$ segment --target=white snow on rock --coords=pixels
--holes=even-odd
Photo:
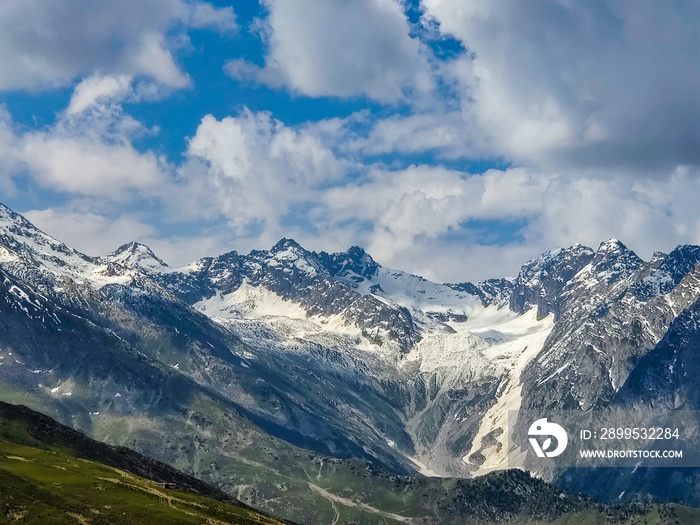
[[[267,262],[268,266],[286,266],[290,263],[297,268],[297,269],[311,277],[317,275],[317,269],[307,262],[305,258],[295,249],[291,247],[289,247],[284,250],[275,253]]]
[[[0,262],[12,265],[25,264],[30,267],[38,266],[39,270],[57,277],[66,277],[79,284],[87,283],[98,289],[107,284],[116,283],[125,284],[132,280],[135,272],[122,268],[110,269],[108,265],[99,259],[87,256],[71,248],[35,227],[28,221],[0,204],[0,234],[13,241],[11,247],[0,246]]]
[[[395,272],[383,281],[385,286],[400,298],[394,303],[385,289],[383,300],[392,304],[400,303],[413,309],[433,310],[443,298],[452,312],[459,308],[469,313],[467,322],[449,322],[450,332],[443,325],[424,326],[423,338],[406,354],[370,343],[362,336],[359,328],[348,324],[341,316],[310,316],[300,304],[283,298],[261,286],[253,286],[246,280],[235,292],[224,295],[218,294],[195,305],[198,310],[227,327],[252,346],[267,352],[272,345],[277,351],[300,352],[299,341],[308,341],[330,348],[341,348],[353,355],[355,351],[369,352],[383,363],[383,373],[408,380],[416,375],[433,376],[445,391],[464,383],[502,376],[507,376],[507,384],[499,394],[495,404],[486,414],[468,456],[479,449],[481,438],[496,427],[502,427],[504,432],[498,439],[503,442],[501,452],[496,454],[494,449],[484,450],[487,460],[476,472],[477,476],[493,469],[506,467],[506,438],[508,410],[518,410],[521,402],[520,374],[525,367],[540,351],[553,325],[552,315],[538,321],[535,307],[522,315],[495,306],[483,307],[472,295],[459,293],[428,281],[419,281],[409,274]],[[404,455],[418,471],[429,476],[448,475],[434,460],[433,451],[419,451],[414,455]],[[393,450],[397,446],[389,436],[386,441]],[[460,422],[456,413],[451,422],[457,426]],[[411,435],[412,425],[407,421],[407,430]],[[239,356],[249,360],[253,355]]]
[[[359,282],[355,282],[352,278],[356,274],[346,274],[340,279],[363,294],[371,294],[378,298],[388,300],[395,304],[408,308],[413,313],[440,312],[444,313],[449,312],[460,313],[468,315],[480,309],[481,305],[479,298],[473,295],[455,290],[446,285],[429,281],[423,278],[406,272],[380,267],[370,279],[363,279]]]
[[[519,377],[528,363],[536,357],[542,349],[545,341],[552,329],[554,323],[552,314],[538,321],[535,307],[519,317],[512,312],[496,312],[487,308],[477,317],[461,326],[452,325],[461,330],[472,330],[477,334],[494,330],[502,333],[506,336],[502,343],[492,345],[483,354],[508,372],[507,384],[498,395],[495,404],[485,413],[470,450],[463,458],[464,463],[471,464],[468,457],[479,450],[487,459],[472,475],[483,475],[493,470],[518,467],[508,463],[508,422],[509,412],[519,410],[521,405],[522,384]],[[480,451],[482,438],[487,434],[499,428],[504,431],[496,439],[501,446],[496,445]]]
[[[307,311],[300,305],[284,298],[261,286],[255,287],[245,281],[235,292],[224,295],[218,293],[210,298],[202,300],[194,305],[197,310],[212,318],[234,319],[239,318],[253,318],[270,316],[287,317],[297,319],[306,319]]]
[[[147,272],[153,272],[166,271],[169,267],[151,251],[149,247],[140,243],[133,242],[119,248],[119,249],[104,258],[110,261],[121,265],[127,268],[143,270]]]

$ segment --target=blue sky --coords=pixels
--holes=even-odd
[[[700,36],[696,30],[700,9],[695,2],[624,1],[605,3],[535,0],[523,4],[497,0],[270,0],[256,1],[122,0],[5,0],[0,7],[0,200],[48,232],[88,254],[104,254],[133,239],[146,243],[169,264],[183,264],[202,256],[269,247],[281,237],[293,237],[310,249],[334,251],[361,244],[381,263],[443,281],[473,280],[515,274],[521,263],[544,250],[580,242],[594,247],[614,236],[645,257],[680,243],[700,243],[700,215],[697,204],[700,126]]]

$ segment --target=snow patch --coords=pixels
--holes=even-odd
[[[415,312],[438,312],[443,313],[452,312],[468,315],[482,308],[480,299],[473,295],[455,290],[446,285],[432,282],[418,276],[401,271],[380,267],[370,279],[364,279],[358,283],[348,278],[339,277],[339,279],[363,294],[367,295],[371,294],[378,298],[388,300],[393,304],[397,304]]]
[[[252,286],[246,279],[234,293],[223,295],[218,292],[213,297],[200,301],[193,307],[211,318],[226,318],[230,319],[243,318],[256,318],[268,316],[280,316],[301,319],[307,318],[307,312],[301,305],[285,299],[261,286]]]
[[[509,412],[519,410],[522,402],[522,387],[520,376],[527,364],[539,354],[553,326],[553,316],[550,315],[541,320],[537,321],[537,308],[534,307],[523,315],[513,317],[510,313],[485,312],[472,322],[475,330],[496,330],[511,337],[511,340],[490,347],[483,353],[502,366],[508,374],[505,386],[498,395],[495,404],[485,413],[470,450],[463,458],[463,463],[470,464],[469,456],[479,451],[484,455],[485,461],[472,475],[482,475],[494,470],[515,467],[508,463],[508,422]],[[482,438],[499,427],[504,432],[496,438],[501,448],[495,445],[481,451]],[[470,327],[468,322],[464,328]],[[497,323],[491,325],[488,321]]]

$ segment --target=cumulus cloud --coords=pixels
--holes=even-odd
[[[461,111],[437,112],[411,114],[407,116],[395,115],[379,120],[373,125],[366,137],[358,139],[354,145],[365,154],[371,155],[391,153],[423,153],[427,151],[436,151],[446,158],[475,158],[491,156],[495,153],[477,127],[465,120]]]
[[[357,231],[357,224],[363,222],[369,226],[356,237],[381,263],[445,281],[474,280],[515,274],[522,263],[543,251],[580,242],[595,248],[599,243],[616,236],[646,259],[656,250],[669,251],[679,244],[700,242],[700,220],[695,202],[700,186],[699,171],[688,168],[678,168],[660,179],[640,178],[632,174],[607,180],[581,172],[577,174],[550,172],[529,168],[510,168],[506,170],[493,170],[477,175],[428,166],[418,166],[403,170],[375,170],[364,180],[327,190],[324,195],[327,216],[335,222],[328,230],[344,228],[347,223]],[[477,226],[486,222],[497,236],[500,228],[514,228],[513,234],[495,242],[483,238]]]
[[[91,203],[84,209],[33,210],[29,217],[87,252],[103,252],[134,238],[150,244],[171,263],[230,249],[266,248],[282,236],[293,236],[312,249],[338,250],[360,243],[382,263],[451,282],[515,274],[521,262],[545,249],[581,242],[593,246],[616,236],[645,257],[683,242],[700,242],[696,196],[700,189],[699,164],[700,70],[700,37],[693,25],[700,7],[674,0],[663,5],[627,0],[610,4],[535,1],[520,5],[500,0],[422,0],[425,32],[408,21],[400,0],[264,0],[262,19],[252,24],[263,34],[262,66],[248,61],[251,55],[228,62],[224,69],[235,79],[251,79],[309,97],[369,97],[374,103],[350,116],[291,125],[264,111],[243,110],[229,117],[206,115],[187,142],[182,161],[174,165],[136,146],[138,137],[153,132],[123,112],[120,104],[164,95],[191,82],[174,57],[189,27],[229,34],[239,29],[234,10],[186,0],[85,1],[75,10],[76,0],[8,0],[0,5],[0,90],[76,85],[68,108],[49,126],[30,129],[17,127],[6,112],[0,112],[0,188],[9,193],[15,174],[27,174],[43,188]],[[162,235],[129,205],[133,196],[156,203],[165,222],[187,221],[199,236]],[[511,167],[474,174],[456,168],[462,159],[505,159]],[[450,58],[441,58],[433,46],[440,35],[461,41]],[[452,167],[407,164],[436,158]],[[336,99],[337,114],[356,109],[356,99],[346,106]],[[113,206],[111,215],[100,208],[105,202]]]
[[[265,248],[283,235],[293,236],[315,249],[341,249],[351,244],[362,244],[383,264],[419,273],[424,272],[439,280],[453,281],[512,275],[525,260],[549,248],[581,242],[595,247],[609,237],[618,237],[646,258],[656,249],[671,250],[675,244],[698,241],[698,219],[693,197],[700,185],[694,168],[678,169],[661,180],[639,179],[633,171],[607,180],[584,170],[574,173],[530,167],[515,167],[476,174],[435,166],[420,165],[402,169],[356,164],[337,156],[323,141],[324,132],[334,136],[345,123],[338,121],[325,121],[316,125],[286,126],[265,113],[245,111],[237,116],[218,120],[211,116],[204,118],[188,148],[188,161],[181,169],[181,197],[186,198],[177,208],[203,217],[223,213],[234,228],[238,249]],[[491,222],[495,231],[502,226],[516,230],[501,242],[491,242],[480,234],[477,225]]]
[[[408,114],[395,114],[378,118],[363,110],[352,114],[347,117],[330,119],[306,124],[305,128],[344,154],[359,154],[370,158],[382,155],[406,155],[434,153],[442,158],[451,160],[458,159],[491,158],[498,153],[474,123],[472,117],[458,110],[436,107],[429,111],[419,111]]]
[[[116,101],[122,100],[129,92],[131,88],[132,77],[125,75],[100,75],[96,74],[82,80],[75,88],[68,107],[65,112],[69,115],[74,115],[82,112],[98,103],[111,100]]]
[[[116,200],[123,199],[127,190],[156,188],[163,180],[158,159],[150,152],[140,153],[129,142],[109,143],[96,136],[65,134],[61,132],[52,133],[38,132],[23,136],[21,153],[23,162],[40,184],[46,187],[79,195],[110,196]]]
[[[108,103],[95,103],[89,108],[80,107],[97,93],[107,93],[110,89],[99,90],[99,86],[91,94],[74,97],[67,112],[62,113],[55,124],[44,128],[30,131],[16,126],[8,112],[3,108],[0,112],[0,159],[2,163],[0,182],[7,186],[11,184],[12,178],[20,174],[26,174],[42,187],[55,191],[74,195],[107,197],[116,202],[125,200],[137,193],[147,196],[161,195],[167,182],[168,164],[150,151],[139,151],[132,144],[133,139],[150,132],[138,122],[123,113],[119,105]]]
[[[345,167],[317,138],[300,130],[288,127],[271,117],[269,113],[255,113],[245,110],[240,115],[219,120],[210,115],[203,118],[195,134],[190,140],[187,152],[188,160],[181,172],[189,199],[195,199],[188,207],[198,214],[208,210],[226,216],[234,227],[243,231],[253,223],[277,224],[295,203],[313,202],[320,188],[332,183],[343,175]]]
[[[181,70],[174,57],[167,36],[169,30],[178,26],[214,29],[219,32],[234,30],[236,26],[235,17],[231,8],[218,9],[205,2],[190,3],[184,0],[4,0],[0,5],[0,90],[47,88],[68,85],[76,78],[93,75],[97,70],[104,75],[146,76],[170,88],[180,88],[189,84],[189,76]]]
[[[427,166],[415,166],[405,170],[391,171],[374,169],[369,180],[327,190],[323,198],[330,215],[340,223],[351,220],[371,222],[372,226],[366,241],[370,252],[380,259],[391,261],[417,246],[429,244],[448,234],[465,228],[464,224],[471,219],[501,219],[534,217],[542,208],[541,194],[548,180],[522,169],[513,169],[508,172],[492,170],[478,176],[457,171]]]
[[[136,239],[150,245],[170,263],[183,264],[189,259],[233,249],[267,248],[283,236],[293,236],[311,249],[342,250],[353,244],[364,245],[380,263],[444,281],[464,281],[515,274],[525,260],[549,248],[581,242],[594,247],[607,238],[618,237],[646,258],[656,249],[669,250],[679,243],[700,242],[696,199],[700,186],[700,179],[695,168],[678,168],[659,180],[620,175],[608,180],[582,172],[570,173],[518,167],[473,174],[441,167],[423,165],[394,170],[380,165],[363,166],[338,157],[308,126],[290,127],[267,114],[248,111],[219,120],[207,115],[188,144],[187,156],[173,181],[152,154],[136,152],[126,138],[139,131],[128,121],[111,125],[97,135],[85,134],[81,127],[89,117],[101,122],[95,111],[107,108],[99,104],[72,121],[67,117],[61,128],[18,134],[10,121],[0,131],[9,134],[15,149],[8,154],[32,170],[33,176],[45,186],[85,197],[86,205],[79,209],[33,211],[29,216],[41,227],[90,253],[105,253],[121,243]],[[181,221],[199,225],[199,236],[161,235],[135,214],[124,213],[124,198],[135,192],[155,200],[163,211],[161,219],[172,224]],[[491,222],[516,229],[506,240],[493,242],[479,234],[479,225]],[[111,203],[114,214],[104,216],[102,203]],[[223,216],[228,226],[211,227]],[[89,129],[101,129],[96,122]]]
[[[238,25],[236,21],[236,16],[232,7],[217,8],[206,2],[198,2],[193,5],[190,14],[189,21],[189,25],[194,28],[201,29],[210,29],[215,30],[222,34],[230,33],[238,30]]]
[[[254,76],[257,80],[275,86],[285,86],[302,94],[314,97],[326,96],[351,97],[364,95],[383,102],[392,104],[405,99],[408,92],[429,90],[432,85],[427,57],[419,40],[412,35],[400,0],[359,0],[351,2],[340,2],[332,0],[263,0],[269,14],[264,22],[264,33],[270,50],[265,58],[265,68],[258,68],[242,60],[234,60],[227,65],[227,71],[234,77]]]
[[[631,166],[638,170],[666,169],[677,164],[698,164],[700,156],[696,147],[700,134],[695,124],[700,116],[700,69],[687,66],[700,61],[700,36],[695,23],[700,12],[700,6],[691,2],[673,1],[662,3],[629,0],[611,3],[550,2],[546,0],[516,4],[500,0],[477,0],[466,3],[459,0],[422,0],[426,16],[438,21],[441,32],[460,39],[473,58],[471,66],[460,73],[467,103],[472,104],[482,126],[499,145],[503,153],[520,162],[566,166],[612,167]]]
[[[480,245],[466,242],[460,243],[441,238],[434,238],[411,246],[382,261],[386,266],[405,270],[437,282],[477,282],[490,278],[515,277],[521,265],[526,261],[538,255],[544,250],[540,246],[529,244],[512,244],[505,250],[503,246],[493,245]]]
[[[700,180],[697,170],[679,168],[665,175],[661,181],[631,176],[603,180],[598,178],[574,177],[560,177],[553,179],[543,193],[543,206],[535,221],[530,226],[531,240],[539,244],[545,243],[551,246],[563,246],[578,242],[596,247],[598,243],[611,237],[617,237],[647,259],[656,250],[669,251],[679,244],[700,242],[699,230],[700,220],[698,216],[695,196],[700,189]]]
[[[21,162],[17,140],[12,117],[4,105],[0,105],[0,189],[8,194],[14,193],[15,189],[12,179],[16,172]]]

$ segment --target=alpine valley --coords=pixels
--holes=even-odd
[[[700,409],[700,246],[682,246],[644,261],[615,239],[594,250],[580,245],[549,251],[525,264],[515,279],[496,279],[478,283],[438,284],[407,273],[382,267],[358,246],[343,253],[309,252],[291,239],[283,239],[267,251],[231,252],[172,269],[143,244],[130,243],[103,257],[85,256],[36,228],[24,218],[0,204],[0,400],[28,406],[109,445],[125,446],[211,484],[238,500],[276,516],[306,524],[379,523],[451,524],[475,522],[579,523],[642,519],[694,511],[678,506],[649,507],[641,502],[655,498],[700,506],[700,472],[692,469],[609,469],[544,472],[510,461],[507,431],[509,410],[550,408],[585,410],[618,406],[637,409]]]

